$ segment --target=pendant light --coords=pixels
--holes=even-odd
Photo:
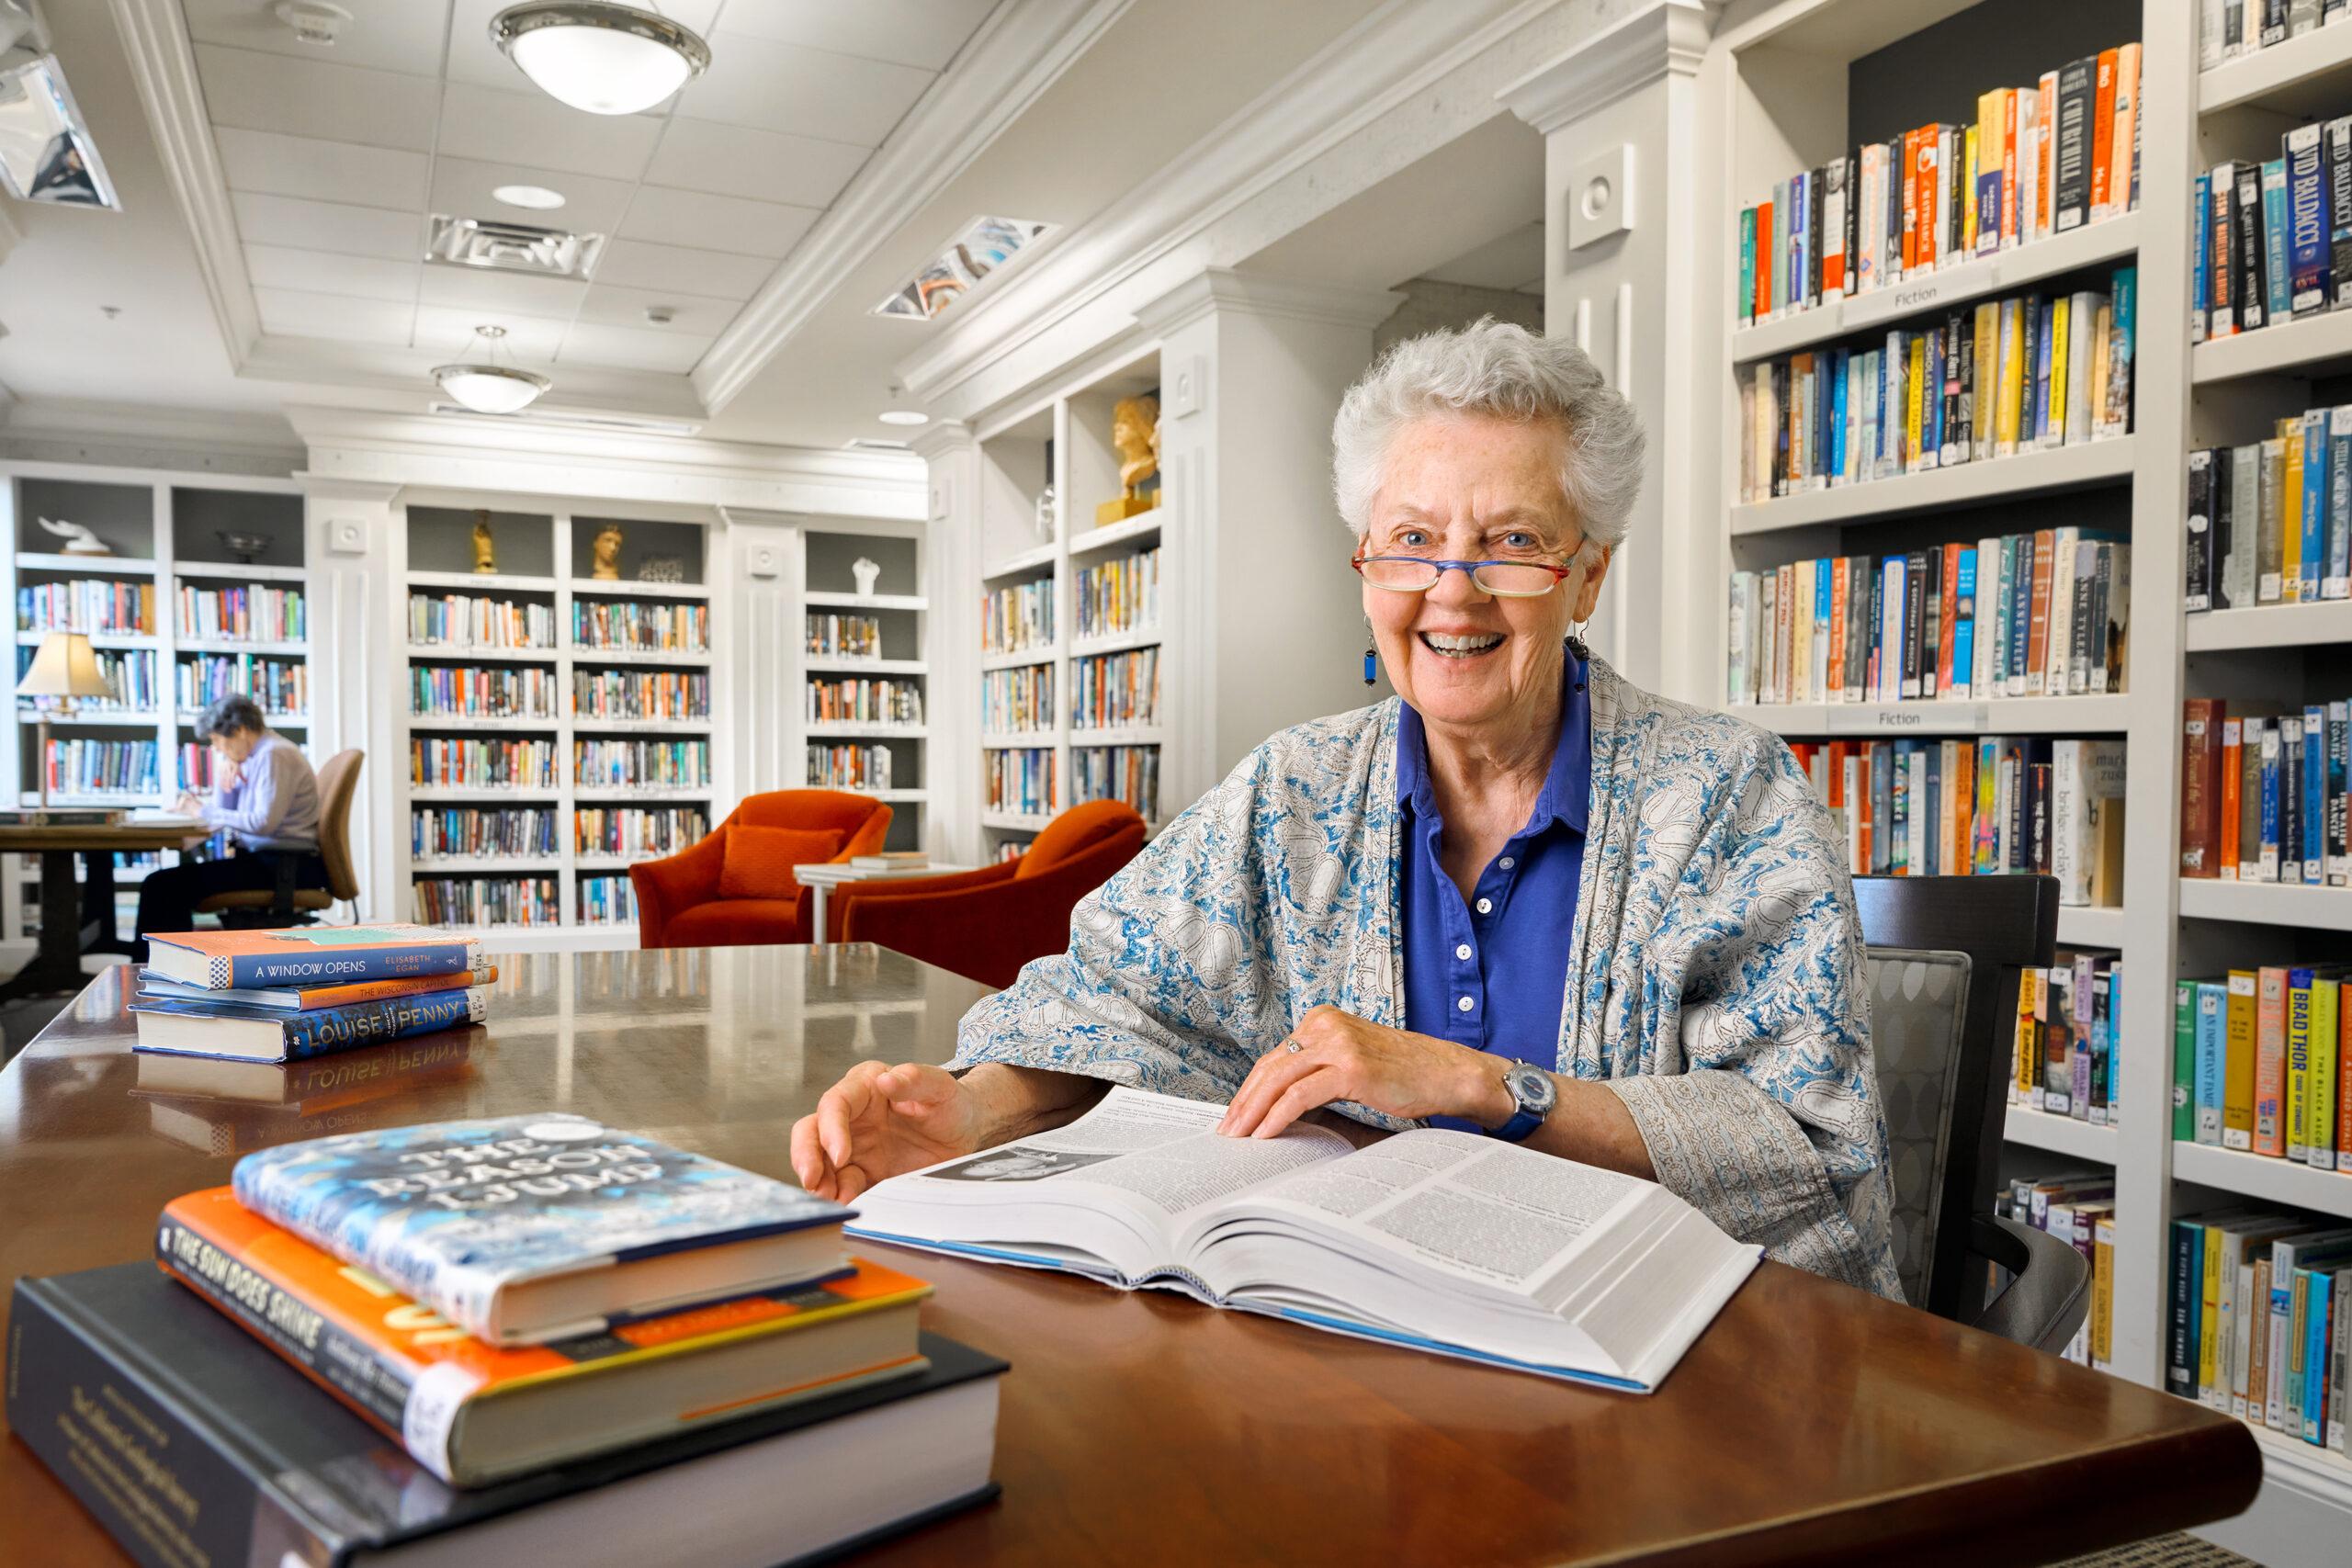
[[[654,13],[607,0],[529,0],[501,11],[491,22],[491,39],[537,86],[567,106],[600,115],[635,114],[662,102],[710,64],[709,48],[697,34]]]
[[[465,361],[436,367],[432,373],[442,390],[455,401],[474,412],[490,414],[511,414],[522,411],[551,388],[550,378],[511,363],[498,363],[506,332],[503,326],[484,324],[474,329],[480,351]]]

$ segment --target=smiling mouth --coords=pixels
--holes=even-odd
[[[1424,632],[1418,635],[1422,645],[1440,656],[1451,660],[1472,660],[1487,655],[1501,646],[1504,640],[1502,634],[1488,633],[1465,635],[1449,635]]]

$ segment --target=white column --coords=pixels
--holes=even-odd
[[[405,676],[405,514],[400,485],[342,479],[308,472],[295,475],[305,494],[307,589],[310,598],[311,751],[315,761],[354,747],[366,753],[352,814],[352,851],[360,888],[358,912],[368,919],[403,919],[412,914],[405,888],[407,756],[402,682]]]
[[[979,647],[979,619],[975,589],[981,572],[980,452],[968,426],[952,421],[933,423],[910,444],[929,467],[922,592],[927,596],[925,712],[929,739],[925,748],[923,782],[931,795],[924,815],[924,847],[938,860],[977,864],[981,854],[979,757],[980,677],[976,651]]]
[[[1722,657],[1714,443],[1704,438],[1701,412],[1717,383],[1704,375],[1699,345],[1722,343],[1721,303],[1705,285],[1721,237],[1703,217],[1721,207],[1710,196],[1718,176],[1702,152],[1699,79],[1717,6],[1705,0],[1662,0],[1586,40],[1501,91],[1498,98],[1545,136],[1545,318],[1549,335],[1573,337],[1642,412],[1649,438],[1642,494],[1589,633],[1592,646],[1638,685],[1680,699],[1713,705]]]
[[[712,535],[714,620],[719,637],[716,657],[726,664],[730,700],[717,719],[725,735],[714,731],[714,826],[747,795],[800,785],[805,778],[803,659],[805,629],[801,605],[805,565],[799,526],[780,514],[745,513],[721,507],[726,525]]]

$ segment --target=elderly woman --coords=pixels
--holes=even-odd
[[[1869,1050],[1861,944],[1849,881],[1827,818],[1784,744],[1753,727],[1636,691],[1568,634],[1591,614],[1637,491],[1644,439],[1633,410],[1573,345],[1487,322],[1398,344],[1346,397],[1335,423],[1335,482],[1374,641],[1399,699],[1283,731],[1262,745],[1073,915],[1071,944],[967,1015],[950,1066],[859,1065],[792,1132],[794,1167],[812,1191],[849,1199],[877,1179],[1070,1120],[1112,1081],[1230,1104],[1220,1128],[1232,1136],[1269,1137],[1317,1106],[1389,1129],[1427,1119],[1657,1180],[1774,1258],[1889,1295],[1898,1294],[1889,1247],[1886,1145]]]

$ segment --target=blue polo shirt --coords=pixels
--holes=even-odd
[[[1423,721],[1408,704],[1399,716],[1396,759],[1400,831],[1399,894],[1408,1029],[1503,1057],[1555,1068],[1578,893],[1590,791],[1591,734],[1586,669],[1571,649],[1566,659],[1561,729],[1552,764],[1528,820],[1482,872],[1467,902],[1439,859],[1442,823],[1434,795]],[[1438,1117],[1432,1124],[1481,1132],[1462,1119]]]

